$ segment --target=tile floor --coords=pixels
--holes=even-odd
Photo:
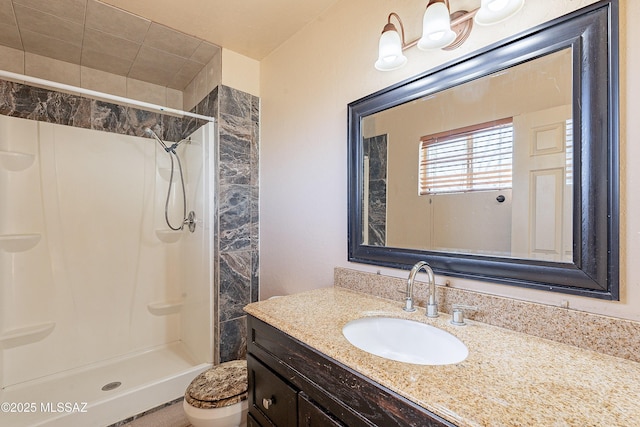
[[[182,401],[179,402],[150,413],[134,420],[122,426],[123,427],[189,427],[191,426],[183,411],[182,405]]]

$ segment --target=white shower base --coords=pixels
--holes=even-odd
[[[185,347],[180,341],[132,354],[8,387],[0,392],[0,402],[7,402],[22,413],[6,412],[4,405],[0,417],[0,425],[16,427],[29,426],[68,427],[105,426],[109,425],[181,397],[189,383],[201,372],[209,368],[210,364],[194,364]],[[102,386],[116,381],[121,382],[120,386],[110,391],[102,391]],[[35,412],[24,412],[26,408]]]

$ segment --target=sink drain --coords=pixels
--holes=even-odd
[[[115,382],[111,382],[105,385],[100,389],[103,391],[109,391],[113,390],[117,388],[121,385],[121,382],[117,381]]]

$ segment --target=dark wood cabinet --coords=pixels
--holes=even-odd
[[[305,394],[301,391],[298,395],[298,427],[347,427],[342,423],[340,422],[324,411],[310,400]]]
[[[249,422],[249,426],[276,427],[302,426],[307,427],[347,427],[396,426],[437,427],[454,425],[390,390],[383,387],[369,379],[277,329],[252,316],[248,316],[248,322]]]
[[[283,380],[269,369],[250,355],[247,356],[249,385],[249,411],[260,424],[265,425],[274,425],[280,427],[297,427],[297,406],[298,390],[291,387]]]
[[[247,418],[247,427],[261,427],[260,425],[251,414],[252,413],[248,413]]]

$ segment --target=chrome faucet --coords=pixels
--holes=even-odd
[[[405,306],[403,309],[408,312],[412,312],[415,311],[413,296],[413,288],[415,277],[420,270],[424,270],[428,275],[429,294],[426,315],[429,317],[438,317],[438,307],[436,297],[435,277],[433,272],[428,263],[424,261],[420,261],[414,265],[409,274],[405,297]]]

